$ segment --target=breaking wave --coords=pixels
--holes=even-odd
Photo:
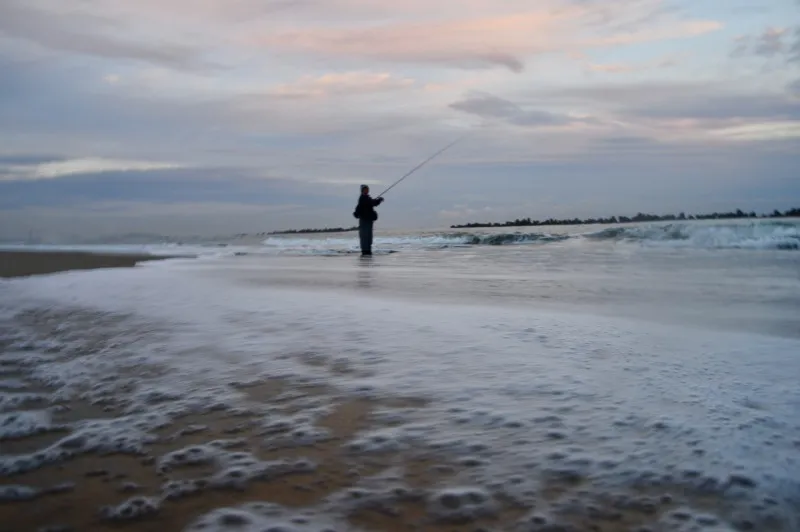
[[[705,225],[689,223],[675,223],[663,225],[654,224],[637,226],[623,226],[611,227],[598,231],[584,234],[583,237],[593,240],[607,240],[637,242],[651,246],[683,247],[705,249],[759,249],[800,250],[800,224],[788,222],[755,222],[744,224],[727,224]]]
[[[712,223],[683,222],[663,224],[659,223],[615,226],[589,232],[552,234],[544,232],[476,232],[429,234],[413,234],[393,236],[377,236],[374,241],[375,249],[384,251],[423,250],[481,246],[497,246],[543,244],[567,241],[609,241],[655,247],[710,249],[800,250],[800,223],[792,221],[762,221],[743,223]],[[263,242],[265,248],[281,253],[342,254],[358,250],[358,239],[355,235],[351,238],[269,238]]]
[[[543,233],[501,233],[503,234],[481,235],[468,235],[466,243],[470,245],[506,245],[511,244],[542,243],[557,242],[567,240],[573,237],[569,235],[554,235]]]
[[[647,247],[707,249],[791,250],[800,251],[800,220],[762,220],[742,222],[697,222],[649,223],[608,226],[591,230],[581,227],[558,228],[558,232],[500,231],[496,229],[466,231],[375,234],[373,249],[378,255],[407,251],[442,250],[453,248],[524,246],[543,246],[568,241],[578,244],[582,242],[610,242]],[[359,253],[359,240],[357,234],[345,236],[299,235],[274,236],[245,243],[238,240],[216,240],[205,243],[181,244],[155,244],[51,245],[0,245],[2,250],[91,251],[107,253],[140,253],[178,257],[222,257],[238,255],[306,255],[339,256]]]
[[[376,236],[373,242],[373,247],[379,250],[424,249],[442,249],[454,247],[487,246],[496,246],[520,244],[547,243],[570,239],[571,235],[555,235],[544,233],[532,233],[517,232],[493,234],[463,233],[407,235],[386,237]],[[354,252],[358,247],[358,236],[350,238],[298,238],[272,237],[263,241],[263,245],[278,252],[303,252],[315,254],[338,254]]]

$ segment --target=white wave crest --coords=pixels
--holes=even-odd
[[[372,247],[380,251],[397,250],[436,249],[485,245],[497,246],[519,244],[546,243],[569,239],[570,235],[553,235],[545,233],[534,233],[516,232],[514,233],[453,233],[388,236],[375,236]],[[323,254],[356,252],[359,248],[358,235],[351,238],[288,237],[270,237],[263,241],[264,246],[280,252],[299,252]]]
[[[687,223],[653,224],[637,226],[617,226],[582,235],[586,238],[596,240],[613,240],[639,242],[645,245],[710,249],[767,249],[796,250],[800,249],[800,224],[789,222],[760,222],[705,225],[707,224]]]

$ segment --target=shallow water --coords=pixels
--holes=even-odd
[[[398,413],[392,428],[375,428],[344,444],[366,455],[383,447],[440,449],[473,465],[454,485],[501,495],[532,509],[555,480],[575,486],[544,510],[553,516],[609,492],[679,496],[690,511],[714,515],[716,526],[763,530],[800,529],[800,283],[800,253],[785,245],[751,245],[755,234],[763,242],[789,238],[796,226],[782,225],[766,229],[734,224],[710,231],[701,228],[667,232],[682,238],[650,238],[664,229],[628,228],[627,237],[532,238],[514,245],[470,245],[414,240],[415,235],[393,235],[376,247],[401,251],[368,259],[345,253],[353,243],[318,237],[285,239],[278,254],[263,250],[276,245],[235,247],[248,255],[156,262],[130,269],[67,273],[0,283],[0,303],[7,346],[0,360],[13,361],[22,347],[40,358],[35,374],[60,386],[63,394],[92,387],[106,374],[149,363],[166,369],[138,382],[135,390],[113,390],[169,423],[171,408],[213,400],[237,404],[241,397],[229,383],[273,377],[309,377],[352,395],[421,397],[431,401],[427,407]],[[95,427],[95,432],[147,431],[152,420],[119,420],[114,427]],[[30,309],[48,309],[50,326],[14,315]],[[77,363],[49,354],[75,348],[87,352]],[[110,338],[101,349],[85,351],[87,339],[104,335]],[[0,455],[0,467],[13,468],[18,459]],[[46,418],[32,417],[27,425],[47,424]],[[307,364],[309,355],[328,363]],[[630,239],[631,231],[650,236]],[[97,317],[114,316],[112,325]]]

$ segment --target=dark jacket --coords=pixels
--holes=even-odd
[[[378,215],[374,208],[374,207],[379,205],[383,202],[383,198],[372,199],[368,194],[362,194],[359,198],[356,208],[353,214],[354,217],[360,220],[374,221],[378,219]]]

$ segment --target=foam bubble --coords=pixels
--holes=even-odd
[[[186,527],[185,532],[333,532],[345,530],[353,530],[352,526],[311,512],[301,512],[293,511],[271,503],[249,503],[238,507],[216,509],[200,517]]]
[[[127,500],[116,506],[109,506],[101,508],[100,513],[100,518],[111,521],[130,521],[152,516],[158,513],[161,509],[161,501],[157,498],[141,496],[136,496]]]
[[[404,428],[388,428],[371,431],[360,436],[347,443],[344,447],[349,451],[355,453],[363,453],[372,454],[392,452],[398,452],[408,447],[411,440],[410,436]]]
[[[0,487],[0,501],[7,502],[12,502],[32,500],[39,496],[41,492],[39,489],[33,487],[20,485],[4,485]]]
[[[499,506],[489,492],[479,487],[461,487],[459,488],[447,488],[431,494],[428,499],[428,511],[433,518],[440,521],[459,522],[466,522],[495,515]]]
[[[219,446],[203,445],[192,445],[188,447],[170,452],[161,457],[158,461],[158,471],[165,472],[175,467],[205,465],[213,463],[216,458],[223,452]]]
[[[12,439],[22,438],[43,433],[54,430],[63,430],[64,426],[53,426],[50,412],[42,410],[40,411],[24,411],[5,414],[0,414],[0,441]]]
[[[21,408],[26,406],[31,403],[38,403],[45,402],[47,399],[46,395],[34,393],[0,393],[0,412],[4,412]]]
[[[0,379],[0,387],[9,390],[21,390],[26,389],[29,385],[21,379],[13,378],[9,378],[7,379]]]
[[[200,479],[185,480],[171,480],[162,485],[161,492],[164,499],[171,500],[187,497],[201,493],[208,485],[208,480]],[[134,484],[131,488],[124,491],[132,491],[140,488]]]

